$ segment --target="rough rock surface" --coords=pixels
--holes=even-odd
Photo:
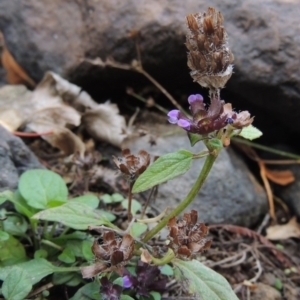
[[[245,164],[233,151],[229,149],[221,152],[203,187],[189,209],[194,208],[199,212],[199,218],[203,221],[210,223],[223,223],[240,225],[250,227],[258,223],[265,214],[268,208],[266,195],[263,189],[253,177],[250,173]],[[158,195],[154,206],[160,212],[168,206],[173,207],[183,200],[194,183],[204,162],[204,159],[194,161],[191,169],[185,174],[159,186]],[[145,137],[130,141],[125,145],[130,148],[132,153],[136,153],[140,150],[143,149],[154,155],[160,155],[184,149],[188,149],[194,153],[201,151],[204,147],[202,143],[198,143],[194,148],[190,147],[188,137],[183,133],[172,135],[167,135],[157,138],[157,146],[150,146],[148,142],[149,137]],[[166,126],[161,132],[170,132],[174,126]]]
[[[139,43],[144,66],[154,74],[159,74],[163,84],[171,86],[184,85],[189,79],[186,63],[186,50],[184,46],[184,33],[186,29],[184,19],[186,14],[206,10],[208,3],[204,1],[187,0],[183,2],[178,0],[171,1],[141,1],[131,0],[123,2],[118,0],[101,1],[95,0],[45,1],[27,0],[1,0],[0,5],[0,29],[4,34],[8,47],[16,59],[32,78],[38,82],[46,71],[52,70],[77,82],[97,83],[98,88],[114,90],[123,82],[128,83],[129,72],[100,71],[99,68],[86,63],[82,63],[82,59],[113,56],[116,60],[129,63],[136,56],[134,39],[129,38],[129,32],[140,31]],[[227,88],[238,100],[252,103],[264,110],[269,119],[271,114],[278,124],[279,129],[282,123],[286,129],[300,132],[300,70],[299,1],[267,0],[269,1],[251,0],[242,1],[236,0],[210,0],[209,5],[214,6],[223,13],[231,47],[235,57],[235,74],[229,82]]]
[[[40,164],[38,160],[32,152],[28,148],[20,138],[13,135],[5,129],[0,125],[0,164],[1,168],[0,179],[0,191],[15,189],[17,187],[19,175],[21,175],[25,170],[33,169],[44,168],[42,164]]]

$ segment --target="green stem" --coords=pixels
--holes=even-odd
[[[50,236],[53,237],[55,233],[56,227],[58,223],[56,222],[55,221],[52,225],[51,231],[50,232]]]
[[[71,272],[77,272],[81,270],[81,267],[59,267],[56,269],[55,270],[56,273]]]
[[[234,137],[232,139],[234,142],[244,144],[252,147],[255,148],[279,155],[285,157],[295,159],[300,159],[300,156],[295,154],[284,151],[279,150],[275,149],[252,142],[244,139]]]
[[[187,208],[192,202],[198,193],[207,177],[218,155],[219,150],[215,149],[212,153],[208,155],[205,161],[202,169],[195,183],[186,197],[174,210],[163,219],[151,230],[146,234],[142,241],[146,242],[149,240],[156,234],[166,226],[168,222],[172,217],[177,216]]]
[[[47,245],[60,251],[63,251],[63,247],[61,247],[61,246],[54,243],[48,240],[43,240],[45,239],[41,240],[41,243]]]
[[[33,239],[34,249],[37,250],[39,249],[39,245],[37,233],[37,220],[34,220],[30,219],[31,231],[32,229],[33,235]]]

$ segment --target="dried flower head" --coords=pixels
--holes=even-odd
[[[170,231],[169,236],[170,242],[168,246],[174,251],[175,255],[181,258],[192,258],[200,254],[203,250],[207,250],[211,245],[211,241],[204,237],[208,234],[208,227],[203,223],[197,223],[198,215],[197,211],[193,210],[192,209],[191,213],[185,213],[182,221],[176,221],[176,217],[171,218],[168,223],[168,227]]]
[[[243,111],[239,113],[236,113],[236,112],[232,110],[232,107],[231,103],[227,103],[223,106],[224,110],[224,117],[226,114],[227,120],[226,122],[232,126],[237,129],[241,129],[248,126],[253,123],[254,117],[251,117],[250,113],[247,111]]]
[[[167,281],[167,277],[160,274],[160,269],[156,266],[152,266],[147,263],[140,261],[139,260],[135,270],[136,272],[136,276],[133,275],[126,269],[123,270],[123,286],[126,288],[130,288],[135,289],[136,293],[141,296],[149,297],[151,291],[164,292],[166,288]]]
[[[121,296],[122,288],[120,285],[114,284],[112,282],[111,283],[107,277],[102,277],[100,280],[101,285],[100,290],[101,295],[101,299],[106,300],[119,300]]]
[[[122,157],[113,157],[113,160],[115,164],[119,169],[122,173],[128,176],[129,180],[133,181],[146,170],[150,163],[150,157],[149,153],[144,150],[139,151],[137,156],[136,156],[132,154],[131,153],[129,149],[126,149],[122,150]]]
[[[214,8],[209,7],[207,12],[186,15],[187,24],[189,31],[186,37],[186,46],[189,50],[188,57],[188,65],[191,70],[191,75],[194,81],[198,82],[201,86],[206,87],[213,91],[223,88],[232,74],[233,67],[232,63],[234,58],[232,53],[227,44],[227,35],[223,25],[223,17],[221,12],[217,12]]]
[[[103,233],[103,244],[99,245],[97,240],[95,240],[92,247],[92,251],[97,259],[104,261],[108,268],[110,266],[115,266],[120,264],[125,263],[132,257],[134,248],[134,240],[132,236],[126,233],[122,238],[116,238],[115,233],[111,231],[108,231]]]
[[[173,110],[168,113],[169,123],[176,124],[191,133],[194,133],[202,135],[206,135],[227,126],[227,115],[223,111],[224,101],[220,100],[216,98],[211,98],[211,104],[207,110],[203,100],[203,97],[199,94],[194,95],[189,95],[188,101],[190,105],[190,109],[192,117],[192,119],[188,117],[184,114],[178,110]]]

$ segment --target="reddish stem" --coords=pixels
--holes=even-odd
[[[23,137],[38,137],[46,135],[51,135],[55,132],[51,131],[43,132],[39,133],[27,132],[23,132],[15,131],[12,133],[16,136]]]

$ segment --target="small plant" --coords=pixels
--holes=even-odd
[[[98,209],[99,201],[97,197],[89,194],[68,200],[68,190],[62,179],[58,175],[46,170],[34,170],[26,172],[21,176],[17,192],[5,192],[1,194],[0,203],[8,199],[14,206],[17,213],[9,213],[2,208],[0,235],[1,242],[0,253],[0,278],[3,282],[1,292],[5,298],[16,300],[35,296],[43,290],[42,279],[46,283],[45,291],[53,285],[64,284],[72,286],[82,285],[71,299],[120,299],[124,300],[137,299],[159,300],[166,289],[168,276],[174,276],[187,292],[205,300],[232,300],[237,298],[226,279],[200,262],[199,257],[203,251],[209,249],[212,242],[207,236],[208,230],[204,223],[198,223],[198,213],[194,210],[184,214],[182,220],[178,217],[194,199],[203,185],[220,151],[229,145],[231,137],[236,136],[252,139],[260,136],[261,132],[251,125],[253,120],[248,111],[234,112],[230,104],[220,99],[220,91],[232,75],[233,65],[233,56],[228,46],[226,32],[223,26],[223,15],[212,8],[208,8],[207,12],[187,15],[188,33],[186,43],[188,50],[188,62],[193,80],[209,89],[210,105],[206,105],[203,98],[199,93],[188,97],[190,116],[178,110],[173,110],[168,113],[169,122],[177,125],[186,131],[192,146],[201,140],[208,150],[198,153],[182,150],[161,156],[150,165],[150,155],[142,149],[137,155],[132,155],[129,149],[123,150],[121,158],[114,157],[115,164],[128,180],[129,187],[128,200],[119,194],[103,195],[100,200],[109,206],[121,205],[127,208],[128,227],[125,231],[112,224],[116,216],[106,211]],[[155,190],[158,185],[188,171],[192,164],[193,160],[205,158],[205,162],[193,186],[181,203],[166,215],[166,211],[151,219],[143,219],[144,212],[138,202],[132,198],[132,194],[142,192],[149,189]],[[155,239],[149,243],[164,227],[169,230],[167,245],[155,244]],[[84,164],[84,178],[89,168],[86,162],[77,159],[77,165]],[[100,237],[95,238],[86,230],[93,230],[102,233]],[[39,282],[41,287],[35,291],[31,287]],[[146,224],[156,223],[150,231]],[[90,278],[94,278],[93,282],[86,282]],[[141,212],[140,220],[137,213]]]

